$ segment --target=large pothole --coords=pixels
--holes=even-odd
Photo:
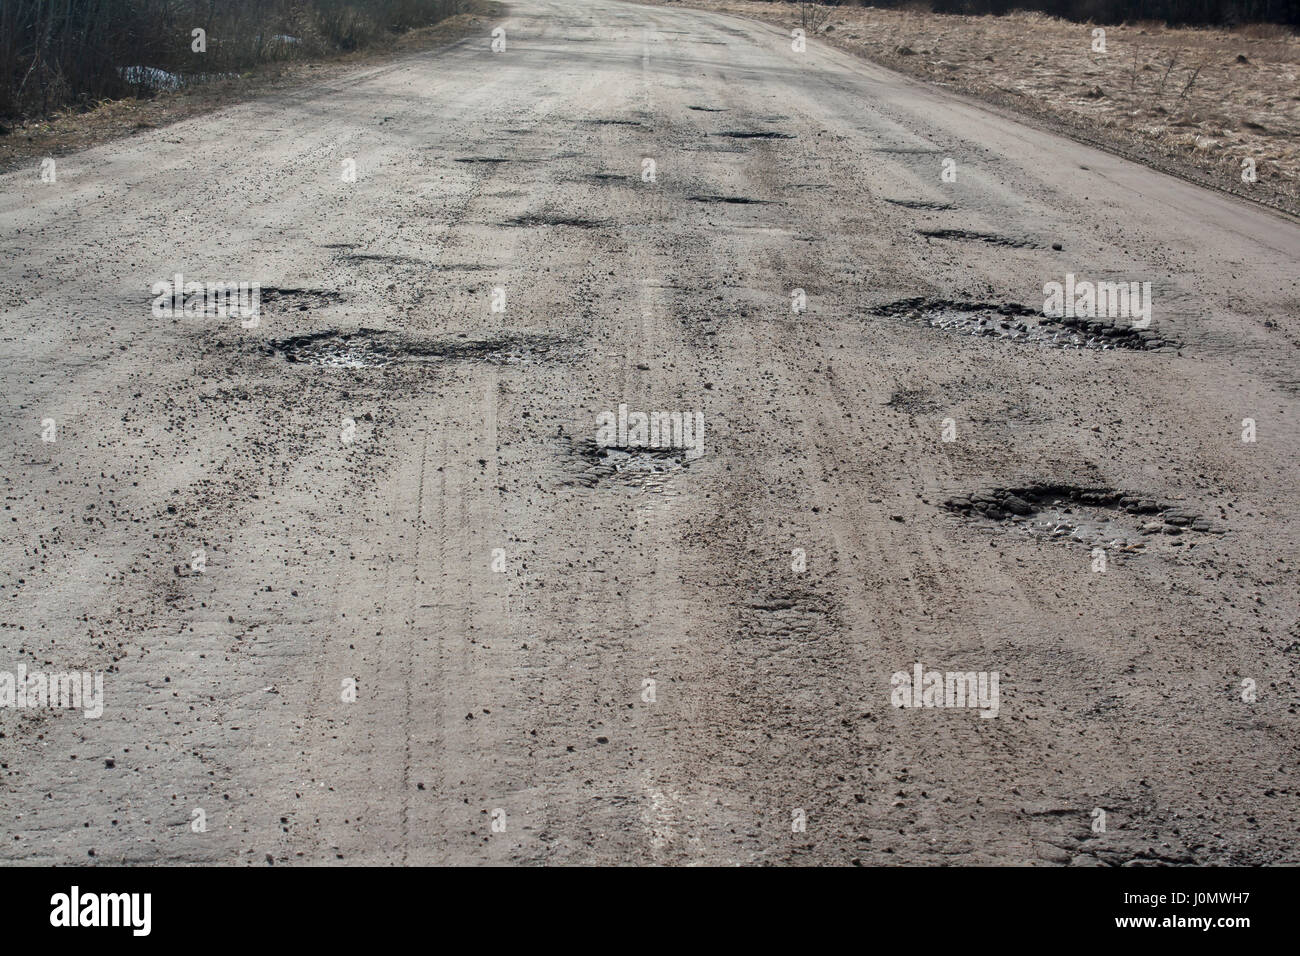
[[[1021,487],[998,488],[948,499],[945,508],[992,527],[1008,526],[1034,536],[1073,541],[1091,547],[1099,547],[1132,553],[1144,550],[1151,541],[1159,541],[1178,548],[1199,535],[1223,533],[1220,525],[1180,506],[1166,503],[1152,497],[1106,488],[1087,488],[1065,484],[1044,483]]]
[[[372,368],[407,363],[477,360],[496,364],[511,364],[546,358],[565,341],[555,337],[516,334],[476,339],[466,337],[432,340],[397,332],[362,328],[354,332],[329,330],[290,337],[269,342],[263,348],[269,353],[283,355],[287,361],[331,368]]]
[[[873,310],[874,315],[902,318],[922,322],[930,327],[952,332],[1053,347],[1102,350],[1123,349],[1145,351],[1178,349],[1180,343],[1152,329],[1144,329],[1106,319],[1048,317],[1040,311],[1020,304],[971,302],[917,297],[886,304]]]
[[[582,464],[582,471],[568,484],[586,487],[594,487],[607,481],[615,481],[652,490],[662,490],[673,475],[688,467],[691,461],[684,449],[600,446],[593,439],[569,439],[569,448]]]

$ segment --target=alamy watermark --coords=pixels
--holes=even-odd
[[[951,672],[927,671],[918,661],[911,672],[895,672],[892,677],[891,703],[898,708],[923,708],[956,707],[979,708],[981,718],[995,718],[999,710],[999,672]]]
[[[86,672],[47,673],[36,671],[29,672],[24,664],[19,664],[14,672],[0,671],[0,707],[21,709],[34,708],[67,709],[81,709],[86,719],[97,719],[103,715],[103,674]]]
[[[648,413],[628,411],[628,405],[624,403],[618,406],[618,412],[604,411],[597,415],[596,444],[601,447],[675,449],[685,450],[687,459],[703,456],[705,431],[703,411],[677,412],[653,411]]]
[[[1135,329],[1149,327],[1152,317],[1151,283],[1131,281],[1113,282],[1076,281],[1074,273],[1067,273],[1064,284],[1052,280],[1043,286],[1044,302],[1043,312],[1046,317],[1057,318],[1128,318]]]
[[[154,317],[161,318],[201,317],[211,315],[223,318],[239,316],[243,328],[256,328],[259,320],[261,293],[260,284],[247,282],[185,282],[182,273],[176,273],[171,281],[163,280],[151,285],[151,293],[154,297],[151,310]]]

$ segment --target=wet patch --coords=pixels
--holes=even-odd
[[[511,335],[479,339],[461,338],[433,340],[391,331],[362,328],[354,332],[329,330],[270,341],[263,348],[267,354],[282,354],[288,362],[333,368],[376,368],[405,363],[429,363],[476,360],[499,364],[511,364],[547,358],[565,340],[546,336]]]
[[[1044,483],[1014,488],[997,488],[967,496],[954,497],[945,502],[945,508],[992,527],[1007,526],[1037,537],[1067,540],[1093,547],[1103,547],[1131,553],[1142,551],[1152,542],[1163,542],[1178,547],[1201,535],[1222,533],[1223,529],[1214,522],[1182,507],[1162,502],[1157,498],[1105,488],[1086,488],[1062,484]]]
[[[747,197],[735,196],[705,195],[692,195],[686,197],[688,201],[707,203],[738,204],[775,204],[771,201],[755,199]]]
[[[1144,351],[1177,349],[1180,343],[1163,337],[1153,329],[1139,329],[1107,319],[1047,317],[1038,310],[1016,304],[967,302],[919,297],[894,302],[873,310],[874,315],[905,318],[947,331],[1051,347],[1102,350],[1122,349]]]
[[[613,481],[654,490],[662,490],[674,474],[688,467],[691,461],[684,449],[661,449],[653,448],[600,446],[592,439],[568,439],[570,451],[584,465],[581,473],[566,484],[590,488],[606,482]]]
[[[735,139],[794,139],[796,135],[777,131],[725,131],[713,135]]]
[[[886,198],[885,201],[892,204],[906,208],[918,210],[950,210],[954,208],[953,204],[939,201],[915,200],[909,200]]]
[[[960,229],[935,229],[933,230],[919,230],[918,234],[927,238],[960,241],[981,242],[999,246],[1015,248],[1036,248],[1036,244],[1031,240],[1025,238],[1011,237],[996,234]]]

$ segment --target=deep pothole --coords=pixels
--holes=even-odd
[[[874,315],[909,319],[945,331],[1053,347],[1101,350],[1123,349],[1145,351],[1178,349],[1180,343],[1152,329],[1139,328],[1109,319],[1046,316],[1039,310],[1013,303],[987,303],[916,297],[893,302],[872,310]]]
[[[692,460],[685,449],[662,448],[600,446],[592,439],[576,439],[568,438],[569,450],[582,465],[581,472],[567,484],[591,488],[612,481],[652,490],[662,490],[673,476],[689,466]]]
[[[1163,502],[1155,497],[1107,488],[1089,488],[1057,483],[1043,483],[1020,487],[998,488],[948,499],[945,508],[991,526],[1007,526],[1037,537],[1068,540],[1087,545],[1132,553],[1142,551],[1154,540],[1178,547],[1201,535],[1222,533],[1224,529],[1217,523],[1183,507]]]
[[[1012,248],[1035,248],[1036,244],[1032,240],[1021,237],[1014,237],[963,229],[944,228],[938,229],[918,230],[919,235],[929,238],[953,241],[980,242],[993,245]]]
[[[557,337],[515,334],[484,338],[427,339],[400,332],[362,328],[352,332],[328,330],[270,341],[263,347],[268,354],[282,354],[288,362],[332,368],[374,368],[407,363],[429,363],[476,360],[497,364],[513,364],[548,358],[565,341]]]

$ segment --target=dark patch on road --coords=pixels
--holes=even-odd
[[[689,201],[707,203],[742,204],[776,204],[772,201],[755,199],[747,197],[737,196],[705,195],[692,195],[686,197]]]
[[[460,163],[469,163],[498,164],[511,162],[509,158],[495,157],[459,157],[453,161]]]
[[[342,297],[339,292],[331,290],[310,289],[267,286],[262,286],[260,290],[260,301],[263,306],[271,306],[271,311],[308,311],[314,308],[319,308],[340,301]]]
[[[693,105],[687,107],[688,109],[693,111],[714,112],[720,112],[727,111],[727,108],[717,108]]]
[[[909,200],[886,198],[885,201],[895,205],[911,209],[922,210],[950,210],[954,208],[953,204],[945,202],[922,200]]]
[[[423,266],[430,265],[426,261],[407,256],[392,254],[353,253],[342,257],[345,261],[354,262],[374,262],[397,265],[419,265]]]
[[[743,628],[738,636],[743,639],[778,640],[807,642],[828,636],[836,630],[838,616],[833,603],[824,595],[801,589],[779,589],[749,600],[738,608]]]
[[[1090,488],[1058,483],[1039,483],[1026,486],[994,489],[952,498],[945,502],[945,508],[970,518],[1008,526],[1039,537],[1069,540],[1095,547],[1106,547],[1129,552],[1141,551],[1150,541],[1165,539],[1172,545],[1181,546],[1186,538],[1208,533],[1222,533],[1222,529],[1208,519],[1181,507],[1163,502],[1154,497],[1103,487]]]
[[[1017,304],[969,302],[919,297],[893,302],[873,310],[872,314],[921,321],[931,327],[957,333],[996,338],[1002,340],[1055,347],[1100,350],[1124,349],[1138,351],[1176,350],[1181,343],[1162,336],[1153,329],[1141,329],[1104,319],[1047,317],[1039,310]]]
[[[940,403],[933,400],[926,390],[905,389],[895,391],[886,403],[886,406],[910,414],[926,414],[936,411],[942,407]]]
[[[796,135],[777,131],[725,131],[713,135],[735,139],[794,139]]]
[[[282,354],[288,362],[335,368],[378,368],[398,363],[479,360],[495,363],[513,363],[545,357],[564,341],[554,337],[516,334],[477,339],[463,338],[434,340],[392,331],[361,328],[354,332],[328,330],[289,337],[269,342],[263,347],[266,354]]]
[[[609,220],[594,220],[578,216],[569,216],[558,214],[524,214],[506,221],[503,225],[519,227],[560,226],[579,228],[601,228],[609,225]]]
[[[933,229],[931,230],[919,230],[919,234],[928,238],[956,241],[968,241],[981,242],[1005,247],[1022,248],[1035,248],[1036,244],[1032,240],[962,229]]]
[[[691,461],[685,449],[600,446],[592,439],[576,439],[568,438],[569,449],[584,465],[583,472],[566,484],[590,488],[612,480],[652,490],[662,490],[670,477],[675,473],[689,466]]]

